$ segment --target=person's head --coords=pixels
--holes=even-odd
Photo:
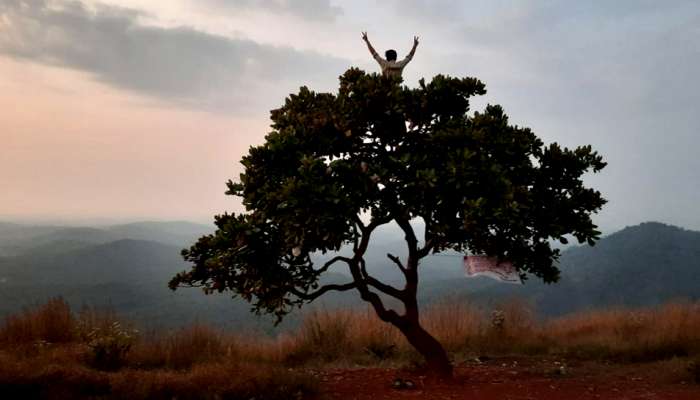
[[[396,61],[397,57],[397,54],[395,50],[391,49],[385,52],[385,56],[388,62],[389,61]]]

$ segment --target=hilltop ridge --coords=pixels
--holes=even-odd
[[[14,242],[22,245],[22,253],[0,258],[0,316],[43,301],[52,296],[62,295],[77,307],[83,304],[110,305],[126,315],[135,319],[167,325],[180,325],[196,319],[217,325],[254,326],[271,329],[271,318],[259,319],[249,312],[249,305],[224,294],[205,296],[197,289],[170,292],[166,283],[176,273],[189,267],[180,256],[181,249],[214,228],[203,225],[184,223],[150,223],[146,222],[101,228],[33,227],[0,223],[0,249],[7,244],[8,231],[18,232]],[[605,236],[594,246],[571,246],[563,251],[559,262],[562,270],[561,282],[548,286],[533,277],[522,286],[501,284],[488,278],[464,279],[461,256],[429,257],[421,266],[421,287],[418,299],[424,304],[437,301],[447,296],[490,307],[513,297],[530,303],[543,315],[557,315],[594,308],[617,306],[652,306],[674,299],[700,299],[700,232],[656,222],[645,222]],[[380,237],[368,260],[373,272],[389,276],[394,268],[385,255],[394,243],[391,230]],[[362,306],[351,292],[325,297],[320,306]],[[327,281],[344,281],[342,269],[327,277]],[[293,315],[287,325],[295,325],[298,315]]]

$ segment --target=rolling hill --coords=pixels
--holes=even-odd
[[[560,282],[548,286],[533,278],[529,279],[523,286],[503,284],[484,278],[457,280],[442,280],[424,285],[422,295],[426,302],[449,293],[466,301],[474,301],[493,304],[508,298],[528,299],[540,313],[553,316],[590,309],[619,306],[635,307],[655,305],[675,299],[700,300],[700,233],[656,222],[649,222],[629,227],[603,238],[594,246],[577,246],[569,248],[562,253],[559,263],[562,272]]]
[[[63,252],[66,248],[73,249],[98,244],[102,244],[122,239],[149,240],[180,247],[184,247],[203,235],[213,232],[213,226],[199,224],[183,221],[161,222],[152,222],[151,221],[100,227],[78,227],[27,225],[0,222],[0,257],[11,257],[36,252],[39,247],[44,252]]]
[[[250,313],[248,304],[225,295],[204,296],[199,289],[184,289],[173,292],[167,288],[167,282],[176,272],[189,268],[179,255],[181,248],[212,229],[203,225],[176,222],[172,223],[143,223],[96,228],[33,227],[0,223],[0,247],[7,248],[9,242],[22,250],[0,258],[0,317],[60,294],[76,307],[83,305],[108,306],[141,324],[151,326],[180,326],[197,320],[237,329],[252,329],[273,332],[272,318],[260,318]],[[624,229],[604,238],[594,247],[571,247],[563,251],[560,261],[562,280],[554,285],[545,285],[532,277],[523,286],[504,284],[484,278],[468,279],[463,277],[461,256],[457,254],[427,257],[421,267],[420,302],[426,304],[449,296],[454,299],[492,306],[506,299],[515,298],[530,302],[544,315],[558,315],[581,310],[619,305],[642,306],[658,304],[675,298],[700,299],[700,233],[658,223],[646,223]],[[366,257],[375,274],[391,280],[398,277],[386,255],[389,251],[401,255],[401,241],[394,240],[397,232],[383,232]],[[324,297],[323,306],[366,306],[351,292]],[[325,278],[330,282],[348,281],[341,268]],[[295,313],[281,328],[292,327],[298,323],[299,315]]]

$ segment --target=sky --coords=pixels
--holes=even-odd
[[[580,2],[547,0],[479,1],[437,0],[332,1],[328,0],[0,0],[0,220],[78,222],[182,219],[209,223],[215,213],[243,211],[238,198],[224,195],[226,181],[241,174],[239,161],[251,146],[262,144],[269,129],[269,111],[282,105],[286,96],[305,85],[316,91],[336,91],[337,77],[352,65],[372,72],[378,69],[360,38],[364,30],[377,49],[396,48],[400,57],[409,51],[414,34],[421,37],[416,55],[403,74],[408,86],[438,74],[477,77],[486,83],[488,94],[473,104],[477,110],[488,104],[501,104],[514,124],[531,127],[546,143],[557,142],[569,147],[591,144],[609,164],[600,174],[585,179],[610,201],[595,218],[605,233],[652,219],[700,231],[699,132],[700,114],[700,3],[695,0],[595,0]]]

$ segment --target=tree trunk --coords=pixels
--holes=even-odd
[[[426,330],[422,328],[418,322],[411,322],[399,328],[411,345],[425,358],[427,371],[431,375],[443,378],[451,378],[453,369],[447,354],[440,342],[431,335]]]

